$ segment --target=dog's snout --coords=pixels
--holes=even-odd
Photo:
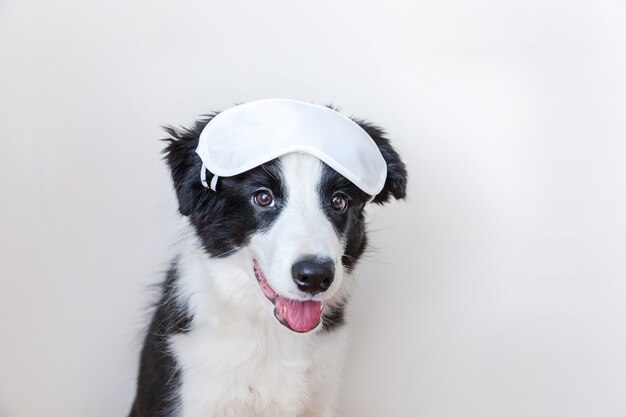
[[[298,288],[302,291],[311,294],[315,294],[326,291],[331,285],[334,279],[335,268],[333,261],[327,258],[308,257],[300,260],[292,265],[292,277]]]

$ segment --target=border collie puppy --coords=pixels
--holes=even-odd
[[[352,270],[366,247],[364,208],[370,202],[381,204],[405,197],[407,174],[404,164],[380,128],[364,121],[354,120],[375,142],[387,165],[387,177],[382,191],[374,196],[367,194],[319,159],[307,153],[290,153],[235,176],[219,178],[217,192],[205,188],[200,181],[203,164],[196,152],[201,132],[214,115],[199,121],[190,129],[166,128],[170,137],[164,152],[178,200],[179,210],[189,223],[189,232],[164,279],[161,295],[142,349],[136,395],[129,417],[261,417],[332,416],[340,393],[340,376],[346,345],[344,311],[353,283]]]

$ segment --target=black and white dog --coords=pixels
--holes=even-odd
[[[353,282],[351,272],[366,246],[364,208],[370,200],[378,204],[405,197],[407,178],[405,166],[381,129],[369,123],[355,120],[374,140],[387,164],[387,177],[383,190],[373,199],[319,159],[304,153],[291,153],[236,176],[221,178],[219,192],[208,191],[200,182],[201,160],[195,152],[201,132],[212,116],[197,122],[191,129],[166,129],[171,136],[164,152],[178,200],[180,213],[188,220],[190,232],[162,283],[162,293],[147,334],[142,352],[136,395],[129,417],[228,417],[332,416],[340,391],[340,375],[346,343],[344,310]],[[287,320],[279,312],[287,307],[298,310],[294,320]]]

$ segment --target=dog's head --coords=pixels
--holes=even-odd
[[[341,322],[349,285],[346,278],[365,249],[366,239],[364,208],[368,202],[383,204],[392,198],[401,199],[405,197],[407,174],[404,164],[380,128],[363,121],[356,121],[372,138],[379,148],[387,164],[387,179],[381,192],[372,198],[320,160],[308,154],[291,153],[236,176],[220,178],[216,192],[203,187],[200,181],[201,161],[195,152],[200,134],[212,116],[197,122],[192,129],[166,129],[171,136],[164,152],[166,161],[170,169],[179,204],[180,214],[187,216],[208,257],[219,258],[245,253],[249,264],[249,277],[251,282],[258,281],[260,298],[264,296],[274,304],[274,316],[284,325],[295,332],[308,332],[323,326],[329,328]]]

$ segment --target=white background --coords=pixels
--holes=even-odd
[[[282,97],[339,105],[345,112],[383,125],[410,167],[409,200],[371,211],[371,250],[358,270],[360,285],[352,302],[352,341],[341,404],[344,416],[455,417],[626,417],[626,7],[623,1],[462,1],[446,0],[390,2],[343,1],[90,1],[2,0],[0,12],[0,417],[124,417],[132,400],[137,360],[151,296],[147,286],[160,280],[182,225],[161,154],[164,124],[187,125],[200,114],[257,98]]]

